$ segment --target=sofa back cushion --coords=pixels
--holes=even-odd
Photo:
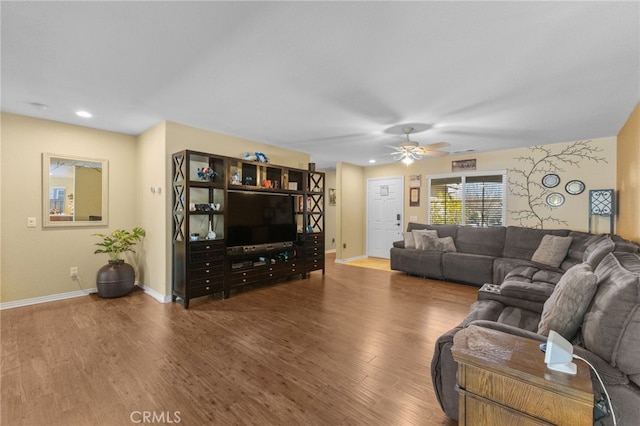
[[[600,263],[595,272],[598,278],[598,289],[589,308],[585,314],[582,326],[582,337],[585,348],[607,361],[613,366],[630,375],[640,374],[640,301],[640,258],[637,254],[620,252],[621,253],[609,253]]]
[[[586,232],[570,231],[568,236],[573,238],[566,257],[560,267],[566,271],[575,265],[581,263],[586,260],[584,254],[590,246],[608,237],[606,234],[591,234]]]
[[[436,230],[440,238],[451,236],[455,241],[457,231],[460,225],[430,225],[417,223],[413,222],[409,222],[407,227],[407,231],[419,230],[423,229]]]
[[[592,269],[595,270],[606,255],[613,251],[615,245],[611,238],[607,234],[602,237],[604,237],[589,245],[585,251],[583,255],[583,260],[588,263],[589,263]]]
[[[568,236],[569,230],[547,230],[528,228],[513,226],[508,226],[506,230],[503,257],[530,260],[536,250],[537,250],[544,235],[549,235]]]
[[[494,227],[482,228],[470,226],[459,226],[455,240],[456,246],[459,252],[500,257],[503,251],[506,227]]]

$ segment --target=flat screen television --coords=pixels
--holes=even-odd
[[[227,247],[244,246],[263,244],[295,241],[297,236],[297,229],[294,211],[294,197],[286,195],[238,191],[229,191],[227,202]]]

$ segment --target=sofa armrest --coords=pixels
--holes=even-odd
[[[547,337],[539,334],[509,325],[493,321],[485,320],[475,320],[465,325],[465,327],[472,325],[474,325],[499,331],[516,336],[527,338],[538,341],[542,342],[546,342]]]
[[[397,241],[393,242],[393,247],[398,248],[405,248],[404,241],[405,240],[400,240],[402,241]]]

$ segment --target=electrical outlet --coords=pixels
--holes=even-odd
[[[36,217],[27,217],[27,227],[31,228],[35,228],[37,225]]]
[[[71,267],[70,270],[70,277],[73,278],[77,278],[78,274],[78,267]]]

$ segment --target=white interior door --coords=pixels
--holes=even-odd
[[[403,196],[403,177],[391,177],[385,178],[367,179],[367,255],[371,257],[390,258],[390,248],[394,241],[402,240],[403,209],[404,205]]]

